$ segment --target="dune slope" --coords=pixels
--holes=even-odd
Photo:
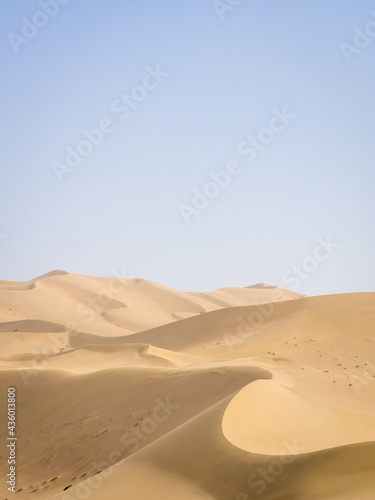
[[[84,277],[57,271],[25,283],[0,282],[0,390],[3,396],[11,385],[17,389],[17,499],[112,499],[251,500],[258,497],[267,500],[333,500],[374,499],[375,479],[373,471],[375,449],[375,293],[307,297],[259,283],[244,289],[228,288],[209,293],[180,292],[142,279]],[[11,498],[4,481],[7,471],[6,424],[0,428],[0,500]],[[0,406],[1,422],[6,422],[6,407]]]

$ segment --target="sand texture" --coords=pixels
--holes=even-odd
[[[375,500],[375,292],[306,297],[301,294],[262,284],[244,288],[223,288],[210,293],[181,292],[143,279],[99,278],[54,271],[29,282],[20,283],[0,281],[0,439],[0,499],[185,500]],[[17,389],[17,494],[7,491],[6,476],[8,470],[6,393],[9,386]]]

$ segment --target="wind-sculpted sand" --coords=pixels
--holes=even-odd
[[[17,478],[15,499],[138,500],[374,500],[375,492],[375,292],[311,297],[262,284],[244,288],[228,288],[209,293],[180,292],[145,280],[80,276],[57,271],[26,283],[0,282],[0,394],[2,399],[0,438],[0,500],[13,498],[6,482],[9,473],[5,401],[8,387],[16,387]]]

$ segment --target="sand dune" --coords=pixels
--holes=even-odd
[[[334,498],[348,500],[359,494],[359,498],[370,500],[374,494],[373,462],[375,455],[375,447],[373,443],[345,446],[315,453],[301,453],[299,444],[295,439],[286,437],[281,443],[278,454],[271,456],[249,453],[231,445],[222,432],[223,415],[231,396],[212,406],[176,429],[114,466],[55,497],[66,500],[88,493],[93,500],[105,498],[153,498],[159,500],[168,498],[212,500],[263,498],[268,500],[281,499],[317,498],[325,500]]]
[[[375,495],[374,457],[375,453],[375,293],[365,293],[310,297],[260,283],[243,289],[227,288],[208,293],[180,292],[146,280],[77,276],[58,270],[26,283],[0,282],[0,392],[5,395],[8,386],[17,387],[17,499],[140,499],[267,500],[372,500]],[[5,424],[1,428],[0,474],[3,479],[7,473]],[[12,497],[1,480],[0,500]],[[1,406],[1,422],[5,422],[5,406]]]
[[[237,289],[233,288],[223,289],[210,293],[195,293],[181,292],[146,280],[115,277],[109,278],[102,278],[74,275],[61,271],[54,271],[29,282],[23,283],[15,283],[0,281],[0,312],[2,321],[7,322],[29,319],[57,323],[67,330],[114,336],[134,333],[210,311],[228,307],[269,301],[273,294],[273,301],[288,300],[302,295],[280,289],[274,290],[265,289],[260,292],[249,289]]]

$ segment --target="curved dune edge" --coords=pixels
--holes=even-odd
[[[283,442],[286,438],[295,440],[298,444],[299,453],[311,453],[338,447],[374,441],[375,429],[372,415],[352,413],[350,405],[342,406],[330,395],[325,396],[317,393],[301,394],[295,390],[280,384],[274,378],[270,380],[259,380],[246,386],[235,395],[228,405],[223,416],[223,433],[229,442],[241,449],[257,454],[278,456],[286,453]]]
[[[0,289],[0,313],[3,327],[7,330],[17,321],[31,320],[52,322],[64,326],[64,332],[3,332],[0,336],[0,348],[1,392],[17,382],[19,425],[18,499],[43,499],[58,494],[61,499],[168,500],[302,500],[374,500],[375,427],[374,416],[375,378],[374,354],[375,294],[348,294],[291,300],[294,293],[263,285],[244,289],[228,288],[209,293],[180,292],[148,281],[66,275],[49,277],[39,281],[32,291],[17,292]],[[174,405],[169,413],[157,411],[162,420],[152,420],[159,402]],[[269,483],[259,475],[259,470],[272,474]],[[114,450],[121,452],[112,463],[108,460]],[[194,316],[175,321],[180,313]],[[0,499],[8,498],[3,489],[0,484]],[[3,461],[0,472],[4,477],[7,464]],[[276,296],[281,302],[265,303]],[[135,431],[142,433],[135,444]],[[78,488],[89,487],[88,493]]]
[[[44,363],[36,363],[36,354],[29,352],[5,355],[1,355],[0,361],[12,362],[15,367],[19,367],[25,370],[31,368],[33,372],[45,370],[60,370],[75,374],[86,373],[92,373],[107,369],[135,367],[144,368],[152,367],[171,368],[200,366],[206,368],[205,362],[211,363],[214,359],[198,357],[155,347],[149,344],[123,344],[87,343],[82,346],[61,348],[59,353],[56,345],[50,344],[56,350],[43,355]],[[224,367],[223,363],[219,363],[217,367]],[[231,366],[230,361],[224,366]]]
[[[28,281],[19,282],[7,281],[0,281],[0,290],[30,290],[35,288],[38,281],[46,278],[63,275],[68,275],[71,273],[61,270],[54,270]]]
[[[22,362],[22,368],[26,370],[31,367],[34,372],[37,370],[58,370],[65,371],[72,374],[91,373],[106,369],[136,367],[142,368],[153,367],[160,367],[171,368],[179,366],[179,364],[170,359],[167,353],[156,353],[149,350],[150,346],[145,344],[124,344],[119,346],[113,345],[88,345],[73,349],[66,350],[62,352],[49,354],[47,363],[41,363],[40,366],[35,366],[35,354],[25,354],[8,357],[3,357],[4,360],[17,361]]]
[[[375,491],[375,481],[372,464],[375,458],[375,443],[361,443],[303,454],[297,452],[298,445],[292,440],[285,439],[291,454],[284,456],[284,462],[262,455],[249,453],[229,443],[222,430],[222,423],[226,410],[236,396],[236,391],[139,451],[110,467],[50,499],[69,500],[87,495],[93,500],[108,498],[140,500],[147,498],[158,500],[173,498],[181,500],[249,500],[261,494],[263,500],[287,499],[330,500],[353,500],[359,493],[361,500],[373,500]],[[276,461],[281,471],[271,477],[272,481],[262,480],[259,470],[271,471]]]
[[[94,500],[102,499],[108,495],[112,498],[121,499],[120,493],[126,485],[128,498],[135,500],[146,498],[145,494],[156,500],[164,500],[168,498],[178,498],[182,500],[216,500],[217,497],[212,495],[201,486],[199,481],[193,481],[189,474],[187,469],[179,469],[182,453],[180,440],[187,440],[192,446],[194,454],[199,451],[194,448],[198,445],[199,435],[204,434],[207,416],[210,420],[209,425],[210,430],[214,429],[220,444],[235,449],[224,436],[221,430],[221,423],[223,414],[229,402],[239,390],[233,391],[233,393],[205,409],[186,422],[175,428],[157,440],[126,458],[101,471],[93,477],[85,479],[65,492],[49,497],[48,500],[69,500],[79,498],[84,491]],[[195,464],[201,464],[201,458],[198,453],[194,458]],[[175,453],[179,456],[177,460],[171,458]],[[254,376],[262,374],[254,369]],[[170,457],[173,463],[168,464]]]
[[[28,453],[32,453],[33,461],[40,464],[41,469],[37,474],[34,467],[25,477],[25,470],[20,475],[19,485],[24,491],[19,493],[19,498],[28,498],[28,486],[32,484],[38,492],[32,496],[44,498],[43,494],[51,496],[73,482],[77,482],[83,473],[90,477],[100,470],[104,471],[109,467],[101,465],[114,449],[120,450],[120,456],[139,453],[131,448],[132,443],[120,442],[120,437],[136,425],[142,425],[143,420],[147,420],[158,401],[171,402],[173,407],[167,419],[163,419],[145,442],[139,443],[147,448],[154,440],[180,427],[184,422],[195,421],[195,417],[253,380],[271,376],[268,371],[254,367],[218,367],[209,371],[204,367],[192,367],[183,371],[179,370],[141,369],[135,366],[125,369],[109,369],[88,374],[79,375],[59,370],[42,370],[27,377],[28,387],[19,386],[19,399],[23,404],[22,411],[29,416],[24,422],[23,432],[18,434],[24,443],[27,438]],[[58,442],[59,460],[50,468],[49,457],[54,451]],[[77,433],[68,431],[77,428],[84,431],[80,447],[76,446]],[[5,383],[14,378],[14,370],[7,370],[2,372]],[[46,421],[43,442],[40,443],[40,419]],[[48,491],[44,491],[44,481],[55,476],[60,476],[49,485]],[[64,401],[63,412],[57,401]],[[44,414],[48,403],[49,415]],[[110,497],[122,499],[122,495]]]

